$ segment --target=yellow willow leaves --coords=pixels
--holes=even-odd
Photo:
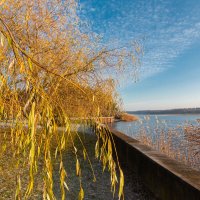
[[[85,161],[87,157],[87,154],[86,156],[87,152],[85,148],[83,150],[83,157]]]
[[[0,38],[1,36],[0,40],[1,46],[4,47],[4,43],[5,39],[4,35],[0,32]]]
[[[26,197],[31,193],[34,183],[34,176],[35,178],[38,165],[38,172],[40,168],[38,163],[40,159],[45,164],[41,167],[44,174],[44,194],[45,198],[52,199],[54,198],[52,190],[53,184],[52,175],[53,171],[51,155],[52,149],[55,154],[55,158],[62,160],[62,152],[68,144],[74,142],[74,138],[68,140],[73,131],[70,130],[71,118],[86,118],[113,115],[119,110],[118,101],[113,79],[116,77],[111,75],[112,78],[105,78],[105,71],[113,71],[113,75],[122,65],[121,53],[130,59],[129,52],[122,52],[118,50],[107,49],[103,47],[99,48],[98,38],[91,38],[92,33],[84,34],[80,30],[80,24],[77,14],[77,1],[73,0],[68,1],[58,0],[26,1],[28,0],[0,0],[0,30],[2,31],[0,37],[0,107],[1,117],[6,123],[6,120],[13,120],[12,140],[13,144],[12,149],[15,156],[24,156],[29,161],[28,165],[30,173],[29,176],[30,183],[27,190]],[[95,157],[101,160],[103,164],[103,169],[107,166],[111,173],[111,183],[114,188],[116,181],[116,173],[115,168],[120,166],[115,164],[112,155],[116,153],[112,149],[113,142],[109,134],[99,126],[97,133],[97,142],[95,148]],[[80,178],[81,173],[79,160],[75,161],[75,169]],[[60,174],[62,178],[63,187],[67,190],[67,185],[64,180],[64,167]],[[84,159],[88,158],[87,153],[83,147],[83,155]],[[58,126],[64,128],[64,131],[58,131]],[[81,189],[79,197],[83,198],[83,192]],[[77,151],[75,148],[75,156],[77,160]],[[23,122],[23,127],[18,125]],[[27,128],[27,119],[28,121],[28,131]],[[14,67],[15,73],[12,70]]]
[[[41,151],[41,147],[39,145],[37,151],[37,155],[39,158]]]
[[[60,185],[62,196],[62,200],[65,200],[65,188],[68,192],[69,190],[69,188],[65,180],[67,176],[67,173],[65,169],[62,160],[60,163]]]
[[[78,200],[83,200],[84,198],[84,191],[81,185],[80,190]]]
[[[58,148],[59,147],[56,147],[55,154],[55,160],[57,158]]]
[[[79,176],[81,175],[81,171],[80,164],[78,159],[76,159],[76,175]]]
[[[124,177],[123,172],[121,168],[119,168],[120,172],[120,178],[119,191],[118,196],[120,200],[122,196],[122,199],[124,199],[123,191],[124,185]]]
[[[4,116],[4,105],[3,103],[0,107],[0,118],[1,120]]]
[[[99,139],[98,139],[95,145],[95,156],[98,160],[99,156]]]
[[[63,163],[61,160],[60,167],[60,185],[62,196],[62,200],[65,200],[65,189],[63,188],[66,188],[69,192],[69,189],[67,183],[66,184],[65,179],[67,174],[64,168]]]
[[[2,6],[2,3],[3,5],[6,0],[1,0],[0,2],[0,6]]]
[[[66,144],[65,133],[63,132],[61,140],[61,150],[65,149]]]
[[[4,144],[1,149],[1,153],[5,152],[7,147],[7,146],[8,145]]]
[[[28,188],[27,188],[26,194],[25,194],[25,199],[27,199],[33,189],[33,185],[35,184],[33,183],[33,176],[30,174],[30,180],[28,184]],[[30,172],[31,173],[31,172]]]
[[[28,197],[32,191],[33,190],[34,180],[34,174],[36,170],[35,165],[36,167],[35,154],[35,119],[36,121],[35,114],[35,102],[33,102],[31,110],[29,116],[28,127],[29,125],[30,138],[29,140],[31,144],[30,144],[31,146],[29,154],[29,169],[30,167],[29,176],[29,181],[28,188],[27,188],[25,196]]]
[[[0,62],[4,60],[5,57],[4,56],[3,50],[2,52],[0,48]]]
[[[111,191],[113,191],[113,196],[114,196],[116,188],[116,183],[117,185],[118,181],[115,168],[116,168],[115,164],[113,161],[113,166],[111,172]]]
[[[9,65],[8,68],[10,71],[12,70],[15,63],[15,62],[14,58]]]
[[[2,86],[7,84],[6,78],[2,75],[0,75],[0,84],[1,88]]]
[[[7,39],[9,46],[10,47],[12,48],[12,44],[13,42],[10,36],[8,36]]]
[[[17,186],[15,196],[15,200],[21,200],[22,196],[21,198],[21,181],[20,176],[17,176]]]
[[[112,155],[112,146],[110,138],[108,141],[108,155],[109,161],[111,159]]]
[[[67,190],[69,191],[69,188],[66,182],[64,180],[64,185]]]
[[[102,162],[103,166],[103,169],[104,171],[108,162],[108,170],[110,171],[111,187],[111,191],[113,191],[113,196],[115,192],[116,185],[118,182],[116,171],[116,164],[113,158],[113,147],[114,145],[115,154],[116,152],[115,143],[114,142],[111,134],[108,128],[104,126],[98,124],[95,126],[95,130],[98,138],[95,148],[95,152],[98,156],[98,151],[99,147],[101,152],[100,154],[100,158]],[[124,186],[124,177],[123,172],[121,168],[119,163],[117,154],[116,153],[116,157],[118,168],[120,173],[120,177],[119,190],[118,195],[119,199],[124,198],[123,190]],[[102,146],[100,147],[100,143],[98,142],[101,138],[102,142]]]
[[[47,195],[47,199],[49,196],[51,200],[54,200],[55,198],[53,190],[53,173],[52,162],[50,154],[50,153],[49,149],[47,153],[48,154],[46,159],[45,160],[45,172],[46,174],[44,176],[45,188]]]
[[[28,58],[28,62],[30,70],[30,71],[34,71],[33,70],[32,62],[30,58]]]

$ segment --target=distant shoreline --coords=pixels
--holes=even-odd
[[[192,115],[200,114],[200,108],[185,108],[181,109],[177,109],[163,110],[149,110],[133,111],[127,111],[127,113],[137,115],[168,115],[166,114],[175,115],[184,115],[191,114],[189,115],[193,114]]]
[[[154,113],[149,114],[147,113],[142,113],[138,114],[134,113],[130,113],[129,111],[126,113],[131,114],[135,116],[144,115],[167,115],[165,116],[170,115],[200,115],[200,113],[177,113],[175,114],[167,113],[168,114],[164,113],[166,114],[160,113],[162,114],[158,113],[160,114]]]

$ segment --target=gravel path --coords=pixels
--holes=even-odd
[[[82,170],[82,185],[84,190],[85,196],[85,200],[118,200],[117,191],[114,198],[110,190],[110,173],[106,170],[102,173],[102,166],[100,162],[95,159],[94,152],[94,148],[96,139],[93,134],[81,134],[83,141],[93,165],[97,181],[93,183],[93,178],[90,166],[88,162],[83,160],[82,152],[80,144],[75,141],[79,156],[80,163]],[[28,180],[28,171],[24,168],[16,168],[17,161],[12,156],[11,148],[9,148],[9,133],[5,140],[4,136],[4,132],[0,132],[0,145],[2,149],[6,140],[7,148],[3,155],[0,155],[0,200],[10,200],[14,199],[16,184],[16,175],[21,173],[22,185],[25,187],[21,188],[25,191]],[[124,171],[125,179],[125,186],[124,190],[125,196],[125,200],[154,200],[155,198],[144,186],[141,181],[139,177],[137,177],[135,173],[126,167],[122,166]],[[69,144],[69,148],[64,154],[64,164],[67,170],[67,181],[69,188],[70,192],[67,192],[66,199],[69,200],[73,200],[78,199],[79,187],[79,181],[75,173],[75,159],[74,155],[71,150],[72,148]],[[38,200],[42,199],[42,170],[39,170],[39,172],[35,182],[35,186],[33,195],[28,199]],[[58,160],[55,160],[54,163],[54,191],[56,196],[58,200],[61,199],[60,193],[59,178],[59,166],[60,164]]]
[[[83,138],[84,144],[87,150],[94,168],[95,173],[97,181],[93,183],[93,178],[89,164],[87,162],[80,158],[80,164],[82,168],[82,172],[83,180],[82,178],[84,193],[85,191],[85,200],[113,200],[111,199],[118,200],[118,188],[116,188],[116,193],[114,199],[110,189],[110,173],[106,170],[102,173],[102,166],[99,161],[95,159],[94,153],[95,139],[94,135],[85,134]],[[123,169],[125,178],[125,186],[124,188],[125,200],[154,200],[156,199],[151,192],[146,189],[141,180],[133,171],[126,167],[122,165]],[[67,199],[74,200],[77,196],[79,191],[79,187],[77,187],[79,184],[78,180],[75,174],[75,162],[74,157],[71,153],[65,154],[65,162],[67,170],[69,183],[68,185],[70,189],[70,191],[67,196]],[[58,198],[60,194],[59,187],[59,181],[55,181],[57,184],[55,188],[55,192]],[[57,167],[59,167],[59,163],[57,163]],[[59,177],[55,176],[55,180]]]

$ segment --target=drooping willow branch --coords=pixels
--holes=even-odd
[[[77,133],[73,134],[72,126],[73,122],[72,117],[77,118],[85,118],[89,119],[94,117],[114,115],[119,109],[114,79],[106,74],[106,70],[116,71],[120,68],[123,69],[121,61],[131,56],[130,52],[124,52],[122,47],[118,48],[97,48],[98,44],[80,31],[78,23],[74,23],[73,15],[76,15],[76,6],[70,4],[75,2],[74,0],[66,1],[41,1],[37,0],[30,3],[24,0],[7,0],[5,8],[6,11],[0,10],[0,31],[8,41],[8,48],[0,46],[1,50],[5,51],[4,57],[2,57],[0,69],[0,113],[3,119],[13,119],[11,135],[13,147],[15,147],[14,154],[16,156],[24,155],[25,164],[29,169],[29,181],[25,196],[27,199],[33,190],[35,178],[39,161],[42,157],[43,161],[42,170],[44,174],[43,180],[44,186],[44,194],[45,198],[54,199],[53,184],[53,170],[52,157],[54,156],[53,151],[60,162],[60,180],[63,200],[68,187],[66,180],[67,173],[63,161],[63,151],[67,148],[66,143],[70,142],[73,146],[76,163],[76,173],[80,182],[80,199],[83,199],[84,193],[81,182],[80,161],[74,141],[76,135],[82,145],[85,156],[87,157],[81,137]],[[120,172],[120,184],[119,197],[123,197],[123,175],[119,162],[114,160],[113,156],[116,152],[111,135],[105,130],[100,127],[96,129],[97,140],[97,144],[99,151],[99,158],[103,164],[103,168],[108,167],[111,175],[111,185],[114,193],[117,182],[117,167]],[[22,188],[17,187],[16,198],[18,198]],[[18,186],[20,185],[20,178],[18,175]],[[92,163],[88,160],[92,168]],[[60,132],[59,126],[62,127]]]

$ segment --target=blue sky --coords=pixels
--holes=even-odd
[[[125,110],[163,109],[190,107],[200,107],[200,11],[200,0],[80,0],[81,14],[89,23],[92,30],[96,33],[102,35],[104,43],[116,43],[120,46],[128,43],[133,40],[137,40],[142,41],[144,48],[144,55],[141,61],[141,65],[139,69],[139,81],[134,83],[134,78],[129,77],[128,81],[119,88],[119,92],[123,99]]]

